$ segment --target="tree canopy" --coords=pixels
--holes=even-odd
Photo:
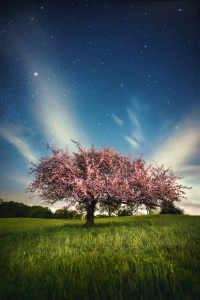
[[[39,165],[33,164],[36,168],[29,167],[33,171],[28,174],[35,174],[35,180],[31,182],[26,192],[39,192],[38,198],[45,203],[51,205],[58,201],[64,200],[72,205],[78,203],[87,203],[87,226],[94,226],[94,210],[97,203],[109,203],[114,207],[119,207],[122,203],[131,207],[143,204],[158,207],[163,207],[164,202],[167,206],[175,201],[180,201],[180,197],[186,192],[181,191],[181,188],[189,188],[185,186],[179,185],[175,182],[179,177],[173,174],[171,167],[164,171],[164,166],[160,167],[155,163],[157,167],[153,167],[154,161],[151,160],[149,166],[142,160],[141,156],[132,160],[131,155],[123,157],[112,149],[105,147],[98,151],[92,146],[90,150],[83,149],[79,143],[72,140],[76,145],[80,153],[73,153],[73,157],[69,155],[67,146],[65,153],[62,149],[51,148],[47,143],[46,148],[52,150],[52,157],[42,157]],[[61,151],[61,156],[58,155]]]

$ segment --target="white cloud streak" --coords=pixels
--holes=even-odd
[[[188,172],[193,169],[199,170],[193,165],[188,165],[189,161],[198,154],[199,149],[199,145],[200,129],[199,127],[195,128],[189,127],[191,128],[185,128],[179,131],[175,130],[170,139],[167,141],[160,147],[159,152],[157,150],[153,155],[153,157],[156,157],[156,162],[157,160],[161,166],[163,163],[166,168],[173,166],[173,169],[177,171],[180,167],[180,172]]]
[[[26,46],[26,36],[21,35],[18,31],[13,28],[14,31],[12,43],[13,49],[17,43],[18,52],[20,56],[21,60],[25,67],[24,68],[27,72],[26,77],[30,84],[30,91],[33,97],[30,102],[33,106],[30,106],[36,119],[36,124],[40,126],[40,131],[44,133],[47,138],[46,142],[49,144],[55,140],[57,148],[65,148],[69,144],[69,152],[77,151],[77,147],[71,140],[79,141],[83,147],[88,143],[91,144],[87,135],[83,131],[82,127],[74,113],[77,109],[73,107],[73,98],[71,89],[67,87],[66,80],[64,83],[61,75],[53,69],[51,69],[50,65],[44,61],[38,63],[39,59],[35,59],[31,48],[27,53]],[[39,23],[32,19],[32,25],[36,32],[42,32],[43,29]],[[40,35],[35,37],[32,42],[43,44],[43,39]],[[21,149],[20,145],[14,140],[15,145]],[[46,41],[46,47],[48,47],[48,38]],[[24,10],[24,17],[28,11]],[[6,48],[3,46],[5,53],[7,53]],[[18,14],[16,14],[16,18],[18,18]],[[49,38],[49,43],[51,42]]]
[[[117,124],[122,126],[123,124],[124,123],[120,120],[122,119],[120,119],[113,114],[111,115],[113,119],[114,119]]]
[[[132,112],[129,108],[127,108],[127,112],[129,117],[132,122],[132,125],[135,126],[139,126],[140,125],[134,113],[133,114],[133,110]]]
[[[143,141],[143,135],[141,127],[139,122],[137,118],[135,113],[131,109],[127,108],[127,113],[130,120],[134,129],[134,131],[132,133],[132,137],[124,136],[123,136],[125,140],[129,142],[130,145],[133,149],[138,148],[140,147],[139,142]],[[136,100],[134,101],[132,101],[134,106],[137,111],[139,111],[139,105]],[[132,138],[133,136],[134,138],[134,139]],[[136,139],[137,141],[137,142],[135,141]]]
[[[22,155],[24,157],[30,161],[34,162],[35,163],[37,162],[37,158],[30,153],[32,152],[29,146],[20,138],[16,135],[13,134],[13,133],[6,129],[2,128],[0,128],[0,136],[7,140],[17,148]]]
[[[144,140],[142,135],[138,129],[138,132],[132,134],[134,138],[140,142]]]
[[[125,136],[124,135],[124,139],[129,142],[130,146],[135,149],[135,148],[139,148],[139,144],[133,139],[129,137]]]
[[[185,208],[186,213],[194,215],[200,215],[200,164],[197,164],[197,159],[199,158],[200,148],[200,128],[199,119],[194,117],[192,113],[187,116],[188,117],[187,121],[180,122],[179,126],[175,127],[170,137],[153,153],[152,158],[157,161],[159,166],[164,165],[164,170],[171,166],[173,172],[178,172],[175,174],[176,176],[185,177],[181,179],[177,179],[177,182],[183,186],[192,187],[190,190],[186,189],[181,189],[186,193],[182,195],[188,199],[182,198],[180,203],[177,202],[176,205],[182,208]]]

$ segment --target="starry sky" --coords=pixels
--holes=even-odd
[[[69,146],[70,155],[78,149],[71,140],[79,141],[82,147],[90,148],[93,143],[99,151],[103,146],[113,148],[124,156],[132,152],[132,158],[141,156],[149,164],[151,159],[155,160],[160,167],[163,163],[166,169],[171,166],[176,175],[184,178],[176,182],[193,188],[190,190],[184,189],[188,198],[174,204],[184,209],[187,214],[200,216],[200,7],[197,1],[87,1],[83,0],[79,1],[7,1],[0,5],[0,43],[1,47],[0,66],[0,197],[5,201],[14,201],[37,206],[37,197],[30,199],[34,194],[25,192],[30,182],[34,180],[34,174],[29,175],[31,162],[39,164],[40,157],[51,156],[51,151],[45,148],[42,142],[64,149]],[[59,202],[50,207],[53,212],[67,204]]]

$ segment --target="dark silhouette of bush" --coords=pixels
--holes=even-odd
[[[0,218],[10,218],[23,217],[27,217],[31,210],[31,207],[22,203],[15,202],[13,201],[5,202],[1,199],[2,200],[0,203]]]
[[[20,217],[25,218],[53,218],[54,215],[49,208],[44,207],[40,206],[29,206],[25,204],[12,201],[4,202],[1,198],[0,201],[0,218],[16,218]]]
[[[68,207],[64,207],[61,209],[56,210],[55,214],[56,218],[61,219],[82,219],[84,214],[83,213],[79,213],[75,210],[68,210]]]
[[[53,213],[52,213],[50,209],[46,207],[37,206],[33,206],[32,205],[31,210],[28,216],[30,218],[48,218],[48,219],[52,218]]]
[[[133,215],[132,212],[126,209],[121,210],[121,208],[118,212],[118,217],[128,216],[132,216]]]
[[[111,216],[103,214],[99,214],[94,217],[99,218],[109,218]]]
[[[82,219],[83,214],[79,214],[76,210],[71,210],[73,211],[69,211],[69,218],[72,219]]]
[[[165,203],[161,209],[160,214],[173,214],[184,215],[185,213],[186,212],[182,209],[178,207],[177,207],[172,203],[168,205],[168,209],[166,204]]]
[[[67,208],[68,207],[64,207],[55,211],[56,218],[61,219],[68,219],[69,217],[69,212]]]

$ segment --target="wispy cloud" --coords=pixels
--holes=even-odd
[[[22,155],[23,156],[30,161],[34,162],[35,163],[37,162],[37,158],[31,154],[32,152],[29,146],[23,140],[20,136],[20,138],[16,135],[10,131],[6,129],[1,127],[0,130],[0,136],[7,140],[17,148]]]
[[[125,136],[124,135],[124,139],[128,141],[129,142],[131,147],[134,148],[138,148],[139,146],[139,144],[133,139],[129,137]]]
[[[16,183],[17,183],[18,186],[23,186],[21,187],[27,188],[28,186],[32,181],[33,180],[30,180],[24,177],[17,175],[13,176],[15,175],[8,174],[4,176],[7,178],[10,182],[10,180]]]
[[[38,127],[40,127],[40,132],[46,136],[46,141],[49,145],[55,141],[57,148],[61,148],[65,149],[68,144],[69,146],[69,152],[77,151],[77,147],[71,140],[79,141],[84,148],[87,143],[91,144],[79,121],[77,114],[77,108],[73,106],[73,96],[72,90],[67,83],[58,72],[51,68],[49,63],[43,61],[39,65],[38,61],[33,54],[34,52],[34,47],[27,52],[26,45],[27,41],[26,37],[21,35],[17,30],[13,28],[14,32],[12,41],[11,42],[14,49],[17,43],[18,53],[26,71],[26,77],[30,84],[30,92],[33,96],[32,105],[30,108],[35,116],[35,120]],[[32,25],[36,32],[42,32],[43,30],[42,26],[36,22],[36,17],[32,21]],[[35,43],[43,45],[43,36],[37,35],[32,41],[34,46]],[[46,46],[50,45],[51,41],[47,39],[46,42]],[[15,140],[15,145],[17,145],[21,148],[16,141]],[[7,51],[5,47],[3,47],[5,52]],[[26,9],[23,14],[26,15]]]
[[[133,99],[131,100],[133,101],[131,101],[135,109],[139,111],[140,110],[140,106],[139,101],[135,98]]]
[[[37,87],[34,85],[32,86],[33,90],[38,90],[38,92],[32,107],[33,111],[38,122],[39,122],[41,131],[43,132],[48,140],[48,144],[54,141],[59,148],[63,148],[65,149],[68,144],[69,146],[69,152],[71,153],[75,151],[77,152],[77,148],[75,144],[71,142],[71,139],[75,140],[80,142],[82,146],[86,146],[86,141],[89,142],[88,138],[78,120],[75,113],[76,109],[73,104],[71,100],[71,96],[70,89],[67,89],[67,87],[59,83],[58,79],[54,79],[51,75],[46,79],[42,75],[40,79],[40,74],[38,74],[37,79]]]
[[[133,111],[128,108],[127,107],[127,112],[129,117],[132,122],[132,125],[135,126],[135,125],[139,126],[139,123],[136,116],[133,112]]]
[[[192,189],[188,190],[186,189],[184,190],[185,194],[183,195],[188,199],[182,199],[182,201],[180,202],[176,202],[175,206],[176,205],[184,209],[185,209],[186,212],[192,215],[200,215],[200,189],[199,184],[195,184],[191,182],[193,181],[188,182],[187,180],[183,179],[179,182],[184,186],[192,186]]]
[[[140,142],[144,140],[142,135],[140,131],[138,130],[137,132],[133,132],[133,134],[132,134],[134,138]]]
[[[192,187],[192,189],[182,189],[185,193],[183,196],[187,198],[187,199],[182,198],[180,203],[177,204],[182,208],[186,208],[187,213],[195,215],[196,214],[200,214],[200,164],[197,163],[199,157],[200,149],[200,125],[199,119],[194,117],[193,113],[188,114],[187,120],[180,122],[179,125],[175,127],[171,135],[153,154],[151,158],[158,162],[158,166],[164,165],[164,170],[171,166],[173,172],[178,172],[174,175],[179,176],[184,178],[176,181],[183,186]]]
[[[137,115],[140,109],[139,104],[136,100],[132,100],[132,104],[134,105],[134,109],[126,108],[127,113],[132,125],[131,129],[132,131],[131,137],[125,136],[125,135],[123,136],[125,140],[129,142],[132,148],[138,148],[140,147],[139,142],[140,142],[144,141],[143,134],[140,123],[139,123]],[[136,141],[137,139],[137,143]]]
[[[122,120],[117,117],[113,114],[111,115],[112,117],[118,125],[123,125],[123,124]]]
[[[173,166],[173,169],[176,170],[181,169],[181,172],[188,172],[194,170],[194,165],[190,165],[189,163],[195,155],[198,155],[199,147],[200,127],[194,128],[195,127],[186,128],[175,130],[171,137],[164,143],[159,148],[153,155],[159,163],[160,164],[164,164],[165,167]],[[196,170],[199,168],[197,166]]]

